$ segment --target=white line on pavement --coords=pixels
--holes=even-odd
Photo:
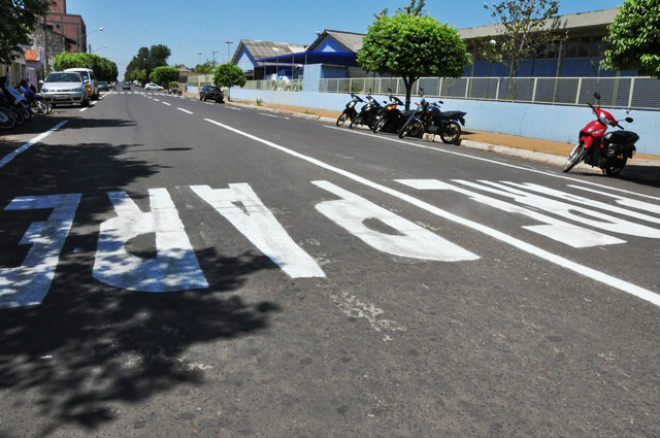
[[[549,176],[554,178],[567,180],[573,182],[579,181],[582,184],[633,195],[646,198],[659,199],[655,197],[618,188],[583,180],[580,180],[564,175],[511,164],[500,161],[478,157],[462,153],[424,145],[409,141],[363,132],[332,126],[324,125],[325,128],[336,130],[351,134],[362,135],[378,139],[400,143],[405,145],[447,154],[454,155],[469,159],[486,162],[497,165]]]
[[[190,111],[179,107],[177,107],[177,109],[185,113],[192,115],[194,113]]]
[[[164,105],[171,106],[171,104],[167,102],[162,102]]]
[[[652,291],[578,263],[540,248],[490,227],[459,216],[399,191],[374,182],[351,172],[328,164],[315,158],[308,156],[216,121],[207,118],[203,120],[245,137],[329,171],[401,200],[437,216],[484,234],[520,250],[592,280],[601,283],[642,299],[660,307],[660,295]]]
[[[18,155],[24,152],[32,146],[45,138],[52,133],[56,131],[69,121],[68,120],[64,120],[49,130],[39,135],[23,145],[17,149],[10,153],[0,160],[0,168],[1,168],[10,162]]]
[[[242,111],[241,109],[232,107],[230,106],[226,106],[226,108],[231,110],[238,111]]]

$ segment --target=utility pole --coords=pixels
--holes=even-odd
[[[230,48],[232,43],[233,45],[233,41],[229,41],[229,40],[225,42],[228,46],[227,59],[227,63],[231,62],[230,61]]]
[[[44,61],[44,76],[43,80],[48,75],[49,71],[48,51],[47,34],[47,29],[46,16],[44,13],[43,20],[43,24],[42,28],[43,34],[43,39]]]
[[[214,68],[216,64],[215,58],[215,54],[216,56],[217,51],[213,51],[212,54],[212,64]]]

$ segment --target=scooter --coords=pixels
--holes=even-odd
[[[384,102],[385,106],[380,111],[376,118],[375,124],[373,130],[376,133],[381,131],[395,133],[399,131],[410,115],[414,114],[414,111],[401,111],[398,106],[404,106],[404,103],[398,98],[390,94],[389,98],[390,102]]]
[[[365,125],[373,130],[375,125],[376,117],[382,107],[378,102],[378,101],[368,94],[366,97],[367,101],[366,105],[363,106],[361,110],[358,114],[351,122],[349,126],[352,130],[358,125]]]
[[[338,118],[336,122],[336,126],[342,126],[346,120],[350,119],[351,123],[357,117],[358,111],[354,108],[358,103],[362,103],[365,101],[355,94],[351,93],[352,100],[347,103],[345,108]]]
[[[600,108],[600,93],[593,93],[597,102],[595,108],[591,103],[587,103],[596,116],[595,120],[586,125],[579,133],[579,141],[568,157],[562,172],[568,172],[581,161],[593,167],[599,167],[609,176],[615,176],[621,172],[629,159],[633,157],[636,151],[635,143],[639,140],[639,136],[631,131],[626,131],[610,113]],[[621,130],[607,133],[608,126],[621,128]],[[626,116],[625,120],[628,124],[633,122],[632,118]]]

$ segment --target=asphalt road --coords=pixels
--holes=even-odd
[[[562,174],[557,167],[451,146],[397,138],[223,105],[142,92],[112,92],[87,110],[62,109],[0,146],[0,437],[121,437],[319,437],[439,437],[641,437],[660,436],[660,193],[656,187],[589,174]],[[57,129],[33,144],[26,141],[57,125]]]

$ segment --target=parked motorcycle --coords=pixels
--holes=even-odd
[[[7,79],[6,77],[0,77],[0,89],[2,92],[2,99],[4,102],[4,106],[11,108],[17,115],[16,125],[21,126],[24,122],[24,121],[31,118],[32,114],[30,111],[29,106],[25,97],[12,87],[6,83]]]
[[[29,109],[34,115],[42,116],[47,114],[51,112],[52,108],[49,102],[40,95],[36,93],[36,89],[32,86],[28,88],[26,81],[22,81],[19,88],[23,95],[27,101]]]
[[[355,94],[351,93],[352,100],[347,103],[345,108],[338,118],[336,122],[336,126],[342,126],[346,120],[350,119],[351,123],[357,117],[358,111],[354,108],[358,103],[362,103],[365,101]]]
[[[391,103],[384,102],[385,106],[380,111],[376,118],[376,121],[373,130],[375,132],[379,132],[383,131],[386,132],[397,133],[405,123],[409,116],[415,112],[411,111],[406,112],[399,109],[400,106],[404,106],[403,102],[395,96],[390,94],[389,98]]]
[[[414,135],[422,132],[439,135],[444,143],[451,144],[455,144],[459,141],[462,131],[459,123],[465,126],[464,116],[468,113],[460,111],[455,111],[441,112],[439,104],[445,103],[442,101],[432,103],[427,101],[423,96],[421,101],[418,105],[417,111],[412,115],[408,119],[398,132],[399,138],[404,138],[409,135]]]
[[[375,125],[377,115],[382,107],[378,102],[378,101],[368,94],[366,97],[367,101],[366,105],[363,106],[361,110],[358,114],[351,122],[349,126],[352,130],[358,125],[365,125],[373,130]]]
[[[586,125],[579,133],[579,141],[568,157],[562,172],[568,172],[581,161],[593,167],[599,167],[609,176],[614,176],[620,173],[626,165],[628,159],[633,157],[636,151],[635,143],[639,140],[639,136],[631,131],[626,131],[610,113],[600,108],[600,93],[593,93],[597,102],[595,108],[591,103],[587,103],[596,116],[595,120]],[[621,128],[621,130],[606,133],[608,126]],[[625,121],[629,123],[633,122],[632,118],[626,116]]]

